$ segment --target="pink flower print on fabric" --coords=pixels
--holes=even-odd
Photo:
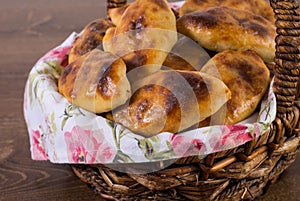
[[[63,67],[67,66],[68,62],[68,56],[70,49],[71,51],[72,46],[68,46],[64,47],[58,47],[54,49],[49,52],[44,56],[42,58],[43,61],[45,61],[49,59],[56,59],[61,66]]]
[[[189,138],[182,136],[174,134],[171,137],[171,144],[173,148],[175,155],[182,157],[190,156],[195,155],[203,155],[207,149],[206,148],[205,144],[199,139],[195,139]]]
[[[31,131],[32,141],[32,147],[31,145],[32,152],[32,156],[33,160],[48,160],[48,155],[46,154],[44,140],[43,142],[41,134],[39,130],[33,130]]]
[[[106,163],[112,161],[116,154],[116,151],[112,148],[105,142],[103,130],[92,131],[90,130],[85,130],[78,126],[74,126],[71,132],[66,132],[64,135],[67,146],[68,158],[69,162],[74,163],[79,163],[90,164],[98,162],[101,163]]]
[[[73,150],[72,159],[74,162],[81,163],[85,163],[85,161],[87,157],[88,152],[86,151],[84,146],[80,143],[78,144],[77,145],[77,146],[72,147],[74,148]],[[92,160],[91,162],[93,162]]]
[[[233,126],[227,126],[222,127],[222,131],[223,135],[225,133],[224,137],[222,139],[222,145],[224,145],[230,140],[234,140],[235,143],[233,144],[239,143],[237,144],[242,144],[252,139],[251,133],[247,131],[247,129],[248,127],[244,125],[235,125]]]
[[[209,140],[212,148],[213,148],[213,152],[223,151],[224,150],[236,147],[249,141],[253,139],[253,138],[248,130],[247,132],[248,127],[244,125],[231,125],[227,126],[222,126],[221,129],[221,135],[216,135]]]

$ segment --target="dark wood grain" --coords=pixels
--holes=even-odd
[[[0,140],[0,200],[10,201],[19,200],[102,200],[86,185],[79,180],[73,173],[68,165],[56,165],[48,162],[32,161],[30,157],[27,129],[24,121],[22,108],[24,88],[27,76],[31,68],[38,59],[46,52],[60,43],[70,34],[74,31],[80,31],[84,25],[95,18],[105,16],[104,9],[104,4],[97,0],[90,0],[86,2],[80,0],[66,1],[30,0],[25,2],[21,2],[16,0],[4,1],[2,0],[0,8],[0,39],[1,43],[0,60]]]
[[[34,161],[30,159],[29,144],[27,129],[24,121],[22,108],[24,88],[28,73],[36,61],[46,52],[60,43],[70,34],[74,31],[79,31],[90,21],[99,17],[105,17],[104,0],[90,0],[86,1],[78,0],[26,0],[26,2],[15,0],[0,0],[0,43],[1,47],[0,56],[0,171],[0,201],[23,200],[27,201],[36,200],[102,200],[85,184],[80,181],[73,173],[68,165],[62,164],[52,164],[48,162]],[[298,155],[298,160],[293,165],[260,201],[292,200],[299,200],[300,194],[298,182],[300,181],[298,168],[300,164]]]

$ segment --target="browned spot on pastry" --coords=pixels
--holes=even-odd
[[[167,90],[165,102],[165,108],[167,113],[170,114],[176,114],[179,109],[179,113],[180,111],[180,105],[177,99],[173,93],[166,89],[164,90]]]
[[[251,79],[251,71],[254,70],[253,67],[253,65],[251,65],[247,62],[246,61],[242,61],[240,62],[240,66],[241,67],[237,68],[239,76],[243,78],[246,82],[250,83],[250,85],[254,85],[254,83],[252,83],[253,79]]]
[[[103,74],[104,75],[99,75],[100,81],[99,79],[97,90],[98,88],[98,91],[102,96],[105,99],[110,99],[114,94],[116,88],[116,84],[114,83],[118,83],[120,79],[116,72],[117,70],[115,66],[113,65],[117,65],[116,62],[112,64],[108,68]],[[106,66],[110,64],[105,64],[102,66]],[[98,73],[102,74],[101,72]]]
[[[166,59],[163,64],[164,67],[168,67],[165,69],[171,68],[169,69],[178,70],[184,70],[195,71],[196,69],[195,67],[183,58],[178,55],[177,55],[173,53],[169,53]]]
[[[208,28],[212,28],[218,25],[219,20],[214,16],[207,13],[201,13],[196,12],[194,13],[189,14],[189,19],[186,26],[192,26],[196,25],[200,28],[203,29]],[[182,16],[184,17],[179,18],[178,25],[182,24],[180,23],[185,21],[186,16]]]
[[[142,87],[135,93],[131,99],[130,105],[136,105],[135,110],[131,110],[129,114],[135,114],[136,120],[139,126],[145,126],[152,123],[151,121],[156,121],[160,122],[161,126],[171,128],[171,126],[174,130],[178,129],[179,125],[174,123],[180,121],[181,117],[181,113],[180,106],[179,102],[173,93],[169,90],[161,85],[150,84]],[[156,119],[154,112],[160,115],[161,119]],[[153,95],[157,97],[153,102]]]
[[[61,76],[60,80],[60,84],[64,85],[67,82],[71,83],[70,84],[74,82],[76,78],[77,74],[79,70],[79,66],[75,64],[68,65],[64,70]],[[72,78],[71,80],[69,79]],[[72,76],[69,76],[70,75]]]
[[[145,24],[145,16],[140,16],[136,19],[131,21],[129,25],[129,30],[141,30],[145,28],[144,22]]]
[[[208,97],[207,94],[210,91],[208,90],[210,83],[208,81],[204,82],[203,78],[199,76],[195,77],[195,75],[187,72],[180,72],[180,73],[189,84],[192,88],[197,98],[198,96],[200,100],[201,99],[206,99]]]
[[[165,107],[166,113],[166,117],[167,117],[164,129],[168,129],[167,128],[174,130],[178,130],[180,128],[180,124],[177,123],[180,122],[181,122],[181,109],[180,104],[178,100],[174,94],[170,91],[166,89]]]
[[[157,7],[153,7],[152,9],[152,13],[153,11],[154,13],[159,11]]]
[[[61,84],[65,84],[66,82],[66,78],[67,76],[71,71],[72,70],[70,66],[67,66],[64,70],[60,78],[60,82]]]
[[[143,54],[143,51],[141,50],[139,51],[135,51],[132,53],[128,54],[123,57],[123,59],[126,64],[127,68],[127,72],[131,71],[131,70],[142,66],[146,63],[147,59],[147,55]]]
[[[149,84],[144,86],[143,85],[143,90],[148,91],[153,91],[154,85],[153,84]]]
[[[248,26],[249,29],[253,31],[253,33],[262,37],[266,37],[270,34],[269,33],[265,26],[263,26],[260,24],[254,23],[250,23]]]
[[[74,52],[77,54],[81,55],[85,54],[91,50],[91,48],[95,48],[101,44],[103,42],[99,40],[95,40],[95,37],[91,35],[87,35],[84,40],[81,44],[82,45],[81,47],[77,46],[75,46],[75,48]]]

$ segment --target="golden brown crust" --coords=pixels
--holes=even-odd
[[[178,71],[166,70],[164,71],[159,71],[143,79],[138,81],[133,84],[133,91],[135,91],[129,102],[113,111],[113,115],[114,121],[121,124],[139,134],[149,137],[157,134],[161,132],[171,132],[176,133],[188,128],[209,116],[218,110],[230,97],[230,92],[223,82],[211,76],[195,71]]]
[[[116,57],[109,53],[106,53],[97,49],[95,49],[90,52],[80,57],[75,61],[67,66],[60,77],[58,83],[59,92],[67,98],[69,102],[90,111],[97,113],[107,112],[124,103],[130,97],[131,93],[130,85],[126,75],[126,66],[122,59]]]
[[[266,0],[186,0],[182,7],[180,8],[179,13],[180,16],[196,11],[203,10],[210,7],[220,6],[224,6],[236,8],[248,11],[261,16],[265,18],[274,24],[275,22],[274,12],[269,4]]]
[[[113,8],[108,10],[108,15],[114,25],[117,26],[119,23],[123,14],[130,4],[130,3],[125,5],[121,7],[119,7]]]
[[[195,67],[190,63],[183,58],[178,55],[177,55],[173,53],[169,53],[166,59],[163,64],[163,67],[167,69],[178,70],[184,70],[193,71],[197,71],[196,67]]]
[[[82,64],[88,55],[83,55],[74,62],[65,67],[58,81],[58,91],[66,97],[69,101],[70,102],[72,96],[75,83],[77,75],[79,72]]]
[[[82,33],[74,43],[69,55],[69,63],[71,63],[77,59],[79,57],[94,49],[103,43],[102,42],[102,41],[106,31],[108,28],[113,26],[113,24],[108,19],[100,18],[102,19],[97,19],[91,22],[84,28]]]
[[[219,52],[227,49],[243,51],[249,50],[253,50],[262,57],[264,61],[268,62],[273,60],[275,55],[275,37],[276,35],[275,26],[265,19],[249,12],[238,9],[226,7],[213,7],[208,9],[187,14],[177,20],[177,27],[179,32],[190,37],[199,43],[201,46],[210,50]]]
[[[163,64],[163,68],[161,69],[183,70],[194,71],[199,71],[206,62],[212,57],[206,52],[208,51],[203,49],[200,45],[193,40],[185,36],[181,35],[179,35],[178,40],[167,57]]]
[[[121,23],[117,27],[116,31],[116,35],[118,35],[128,31],[137,30],[145,28],[157,28],[169,30],[176,31],[176,20],[174,15],[167,1],[165,0],[150,0],[146,1],[142,0],[137,0],[129,6],[124,13],[121,18]]]
[[[128,71],[138,68],[138,67],[150,65],[139,74],[145,76],[159,70],[167,55],[177,40],[176,27],[176,19],[167,1],[165,0],[151,0],[147,1],[141,0],[137,0],[130,4],[122,16],[120,21],[113,33],[110,31],[110,36],[106,37],[104,44],[104,50],[115,54],[123,58],[127,66]]]
[[[243,120],[252,114],[267,90],[270,80],[270,72],[259,56],[254,52],[250,51],[242,52],[227,50],[215,55],[200,71],[220,78],[229,88],[232,94],[232,98],[227,103],[225,108],[214,115],[222,117],[222,113],[226,112],[225,119],[218,119],[215,117],[216,122],[210,122],[214,124],[234,124]]]
[[[129,114],[130,117],[134,117],[135,124],[136,124],[140,127],[145,128],[151,125],[162,126],[162,132],[167,130],[172,131],[177,131],[180,125],[175,121],[181,118],[180,104],[172,92],[166,88],[159,85],[150,84],[152,85],[147,85],[141,88],[134,94],[130,100]],[[163,126],[161,123],[163,119],[165,115],[165,122]],[[151,97],[155,96],[155,99],[151,98]],[[158,116],[160,118],[154,118]]]

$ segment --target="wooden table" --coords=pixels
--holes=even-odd
[[[62,165],[52,164],[48,162],[32,161],[30,157],[27,129],[24,121],[22,108],[23,100],[24,86],[29,72],[34,63],[49,50],[57,45],[65,39],[68,35],[74,31],[79,31],[90,21],[99,17],[105,17],[104,0],[90,0],[86,1],[78,0],[28,0],[24,1],[10,0],[0,0],[0,43],[1,47],[0,56],[0,115],[0,201],[23,200],[27,201],[38,200],[101,200],[88,186],[80,181],[73,173],[68,165]],[[298,182],[300,181],[298,168],[300,164],[298,155],[298,160],[293,165],[270,190],[267,196],[260,199],[261,201],[300,200],[300,194]]]

